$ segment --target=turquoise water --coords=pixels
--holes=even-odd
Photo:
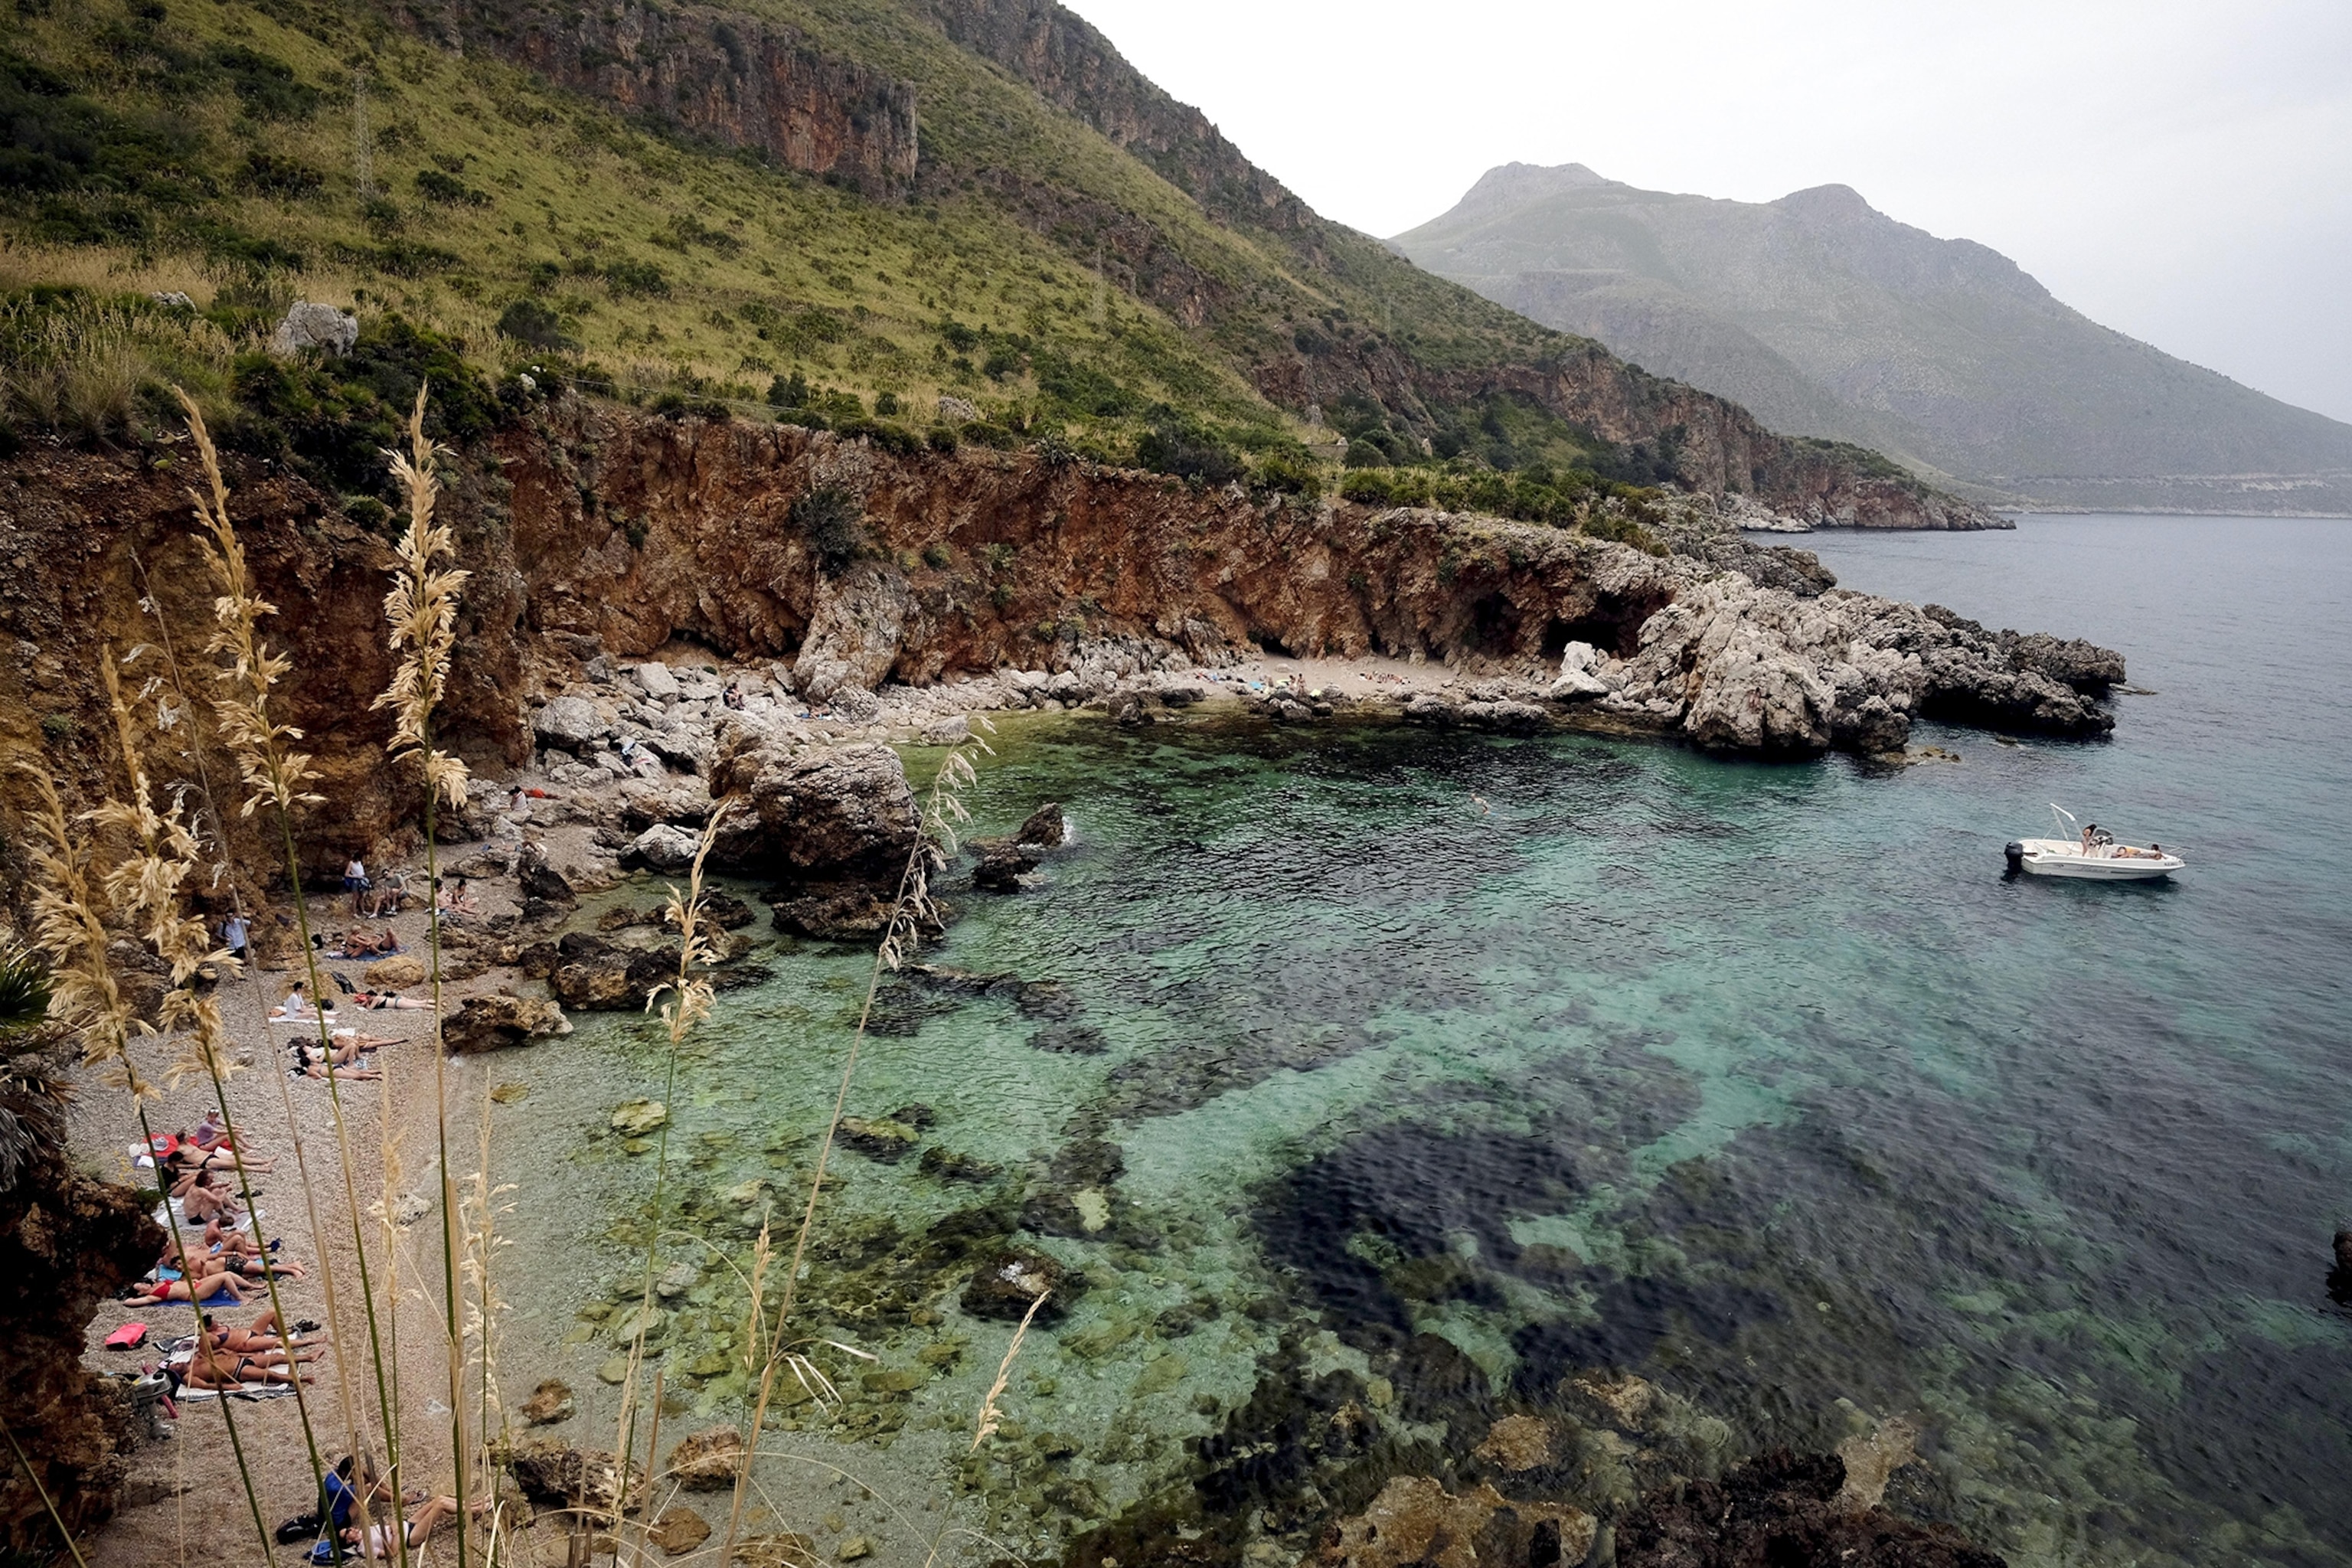
[[[1304,1482],[1224,1461],[1285,1382],[1349,1376],[1430,1465],[1464,1452],[1504,1409],[1544,1409],[1578,1369],[1626,1368],[1691,1402],[1725,1459],[1776,1444],[1823,1448],[1885,1415],[1914,1422],[1924,1458],[1889,1495],[2028,1563],[2352,1563],[2352,1316],[2324,1294],[2328,1235],[2352,1216],[2352,1096],[2345,1090],[2352,913],[2335,869],[2351,850],[2352,723],[2343,707],[2352,525],[2266,521],[2028,518],[2014,535],[1822,537],[1819,551],[1851,585],[1944,602],[1986,621],[2086,635],[2126,652],[2135,681],[2112,742],[2080,746],[1925,728],[1958,762],[1759,766],[1652,744],[1202,721],[1131,732],[1082,718],[1008,723],[970,799],[982,831],[1004,831],[1045,799],[1065,805],[1076,839],[1019,898],[950,890],[965,912],[930,962],[1056,984],[1008,1000],[890,983],[848,1102],[868,1117],[919,1101],[937,1114],[920,1143],[995,1168],[974,1182],[845,1151],[807,1292],[825,1327],[896,1374],[787,1416],[813,1458],[956,1498],[961,1518],[1033,1554],[1171,1487],[1219,1508],[1275,1509]],[[868,961],[817,946],[782,953],[768,985],[729,994],[677,1098],[677,1226],[744,1262],[755,1220],[723,1191],[766,1176],[787,1206],[831,1098]],[[530,1063],[538,1163],[563,1162],[592,1213],[643,1203],[650,1172],[597,1124],[658,1069],[644,1025],[595,1023]],[[962,1315],[961,1236],[1011,1227],[1085,1277],[1069,1317],[1024,1345],[991,1458],[961,1457],[1011,1329]],[[2051,801],[2189,859],[2172,884],[2094,888],[2002,879],[2001,843],[2044,828]],[[684,1239],[673,1250],[712,1260],[664,1332],[677,1409],[729,1410],[740,1379],[714,1370],[745,1295],[733,1269]],[[627,1289],[624,1219],[518,1231],[610,1300]],[[612,1352],[583,1323],[569,1352],[588,1365]],[[530,1309],[567,1322],[576,1289]]]

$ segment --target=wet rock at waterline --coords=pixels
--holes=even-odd
[[[1015,845],[1048,848],[1060,847],[1066,840],[1066,822],[1059,803],[1049,803],[1037,808],[1022,825],[1012,839]]]
[[[2327,1278],[2327,1289],[2331,1299],[2340,1304],[2352,1305],[2352,1229],[2336,1231],[2333,1239],[2335,1265]]]
[[[1011,893],[1021,891],[1024,878],[1037,869],[1042,858],[1042,851],[1031,845],[1002,842],[975,847],[975,862],[971,876],[974,887],[990,892]]]
[[[885,898],[894,891],[918,836],[918,810],[900,760],[887,746],[865,743],[811,753],[744,722],[730,721],[721,729],[710,775],[713,797],[740,795],[745,803],[724,826],[713,857],[724,866],[792,885],[836,884],[870,887]]]
[[[557,942],[558,963],[548,977],[551,991],[565,1007],[591,1011],[641,1010],[648,994],[658,986],[676,981],[680,955],[677,947],[637,949],[624,947],[590,933],[571,932]]]
[[[538,1508],[557,1510],[583,1508],[609,1515],[620,1495],[622,1483],[618,1458],[609,1451],[584,1450],[570,1445],[541,1440],[513,1445],[505,1457],[507,1468],[529,1501]],[[646,1484],[643,1466],[630,1464],[625,1485],[630,1513],[639,1509]]]
[[[1744,1568],[1768,1563],[1830,1568],[2007,1568],[2003,1558],[1974,1546],[1947,1527],[1917,1525],[1875,1508],[1852,1511],[1840,1502],[1847,1480],[1845,1464],[1834,1455],[1799,1457],[1780,1449],[1728,1471],[1720,1481],[1697,1479],[1652,1491],[1615,1523],[1616,1562],[1623,1568]]]
[[[976,1270],[961,1297],[963,1310],[977,1317],[1019,1322],[1043,1297],[1046,1299],[1037,1310],[1037,1321],[1051,1322],[1065,1315],[1083,1279],[1046,1255],[1024,1248],[1005,1248],[993,1255]]]
[[[773,927],[781,932],[824,941],[866,943],[877,940],[887,927],[894,911],[893,889],[886,890],[868,885],[834,885],[807,889],[772,904]]]
[[[845,1145],[878,1161],[894,1163],[913,1149],[921,1137],[917,1128],[901,1121],[887,1118],[869,1119],[845,1115],[838,1124],[838,1137]]]
[[[467,1054],[509,1047],[572,1033],[572,1026],[557,1003],[500,994],[466,997],[457,1013],[443,1022],[443,1046],[452,1054]]]

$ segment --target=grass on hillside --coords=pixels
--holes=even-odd
[[[1337,482],[1306,445],[1328,437],[1264,400],[1242,373],[1274,341],[1309,355],[1391,331],[1434,363],[1568,342],[1339,232],[1326,271],[1307,277],[1271,240],[1221,226],[1147,167],[884,0],[750,6],[923,86],[928,178],[919,200],[881,199],[635,125],[496,61],[435,49],[366,9],[295,0],[134,0],[69,16],[36,0],[0,47],[0,283],[9,423],[105,440],[164,422],[163,384],[187,385],[229,438],[296,455],[346,494],[382,489],[368,461],[428,363],[496,386],[525,368],[643,404],[744,414],[766,405],[911,447],[952,396],[978,413],[930,432],[935,443],[1056,438],[1079,454],[1216,481],[1245,475],[1304,494]],[[1329,412],[1351,467],[1434,464],[1570,474],[1570,503],[1597,479],[1640,483],[1672,475],[1672,450],[1614,449],[1525,400],[1497,395],[1407,418],[1364,397]],[[986,178],[999,165],[1034,171],[1144,220],[1228,296],[1218,319],[1186,329],[1097,268],[1083,233],[1040,237],[1008,212]],[[270,325],[297,297],[356,309],[370,324],[363,349],[400,374],[272,368],[257,355]],[[455,386],[441,422],[465,414],[467,391]]]

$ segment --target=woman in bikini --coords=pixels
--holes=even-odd
[[[233,1303],[242,1304],[246,1299],[242,1287],[235,1276],[224,1271],[204,1276],[194,1282],[194,1293],[191,1294],[190,1281],[182,1277],[142,1283],[142,1293],[123,1299],[126,1305],[132,1307],[147,1307],[178,1301],[203,1301],[216,1294],[226,1292]]]
[[[218,1349],[201,1337],[182,1375],[184,1386],[200,1390],[230,1391],[250,1383],[279,1384],[311,1383],[315,1378],[289,1365],[265,1363],[258,1355],[235,1355]]]

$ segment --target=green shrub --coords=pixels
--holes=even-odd
[[[1144,468],[1211,485],[1223,484],[1240,477],[1244,470],[1238,456],[1212,432],[1173,421],[1157,423],[1138,444],[1137,460]]]
[[[434,438],[462,447],[485,439],[496,424],[499,410],[493,390],[462,357],[462,344],[389,313],[364,320],[352,354],[282,360],[257,352],[238,356],[234,367],[233,392],[241,412],[233,437],[245,448],[289,461],[311,478],[346,493],[380,493],[387,482],[383,451],[400,445],[419,384],[431,381],[425,428]]]
[[[604,264],[599,269],[611,293],[616,298],[667,298],[671,292],[671,285],[666,271],[656,264],[647,261],[624,259]]]
[[[45,740],[52,744],[63,744],[73,741],[79,733],[79,724],[74,715],[64,712],[52,712],[45,715],[40,721],[40,729]]]
[[[415,184],[420,195],[429,200],[446,205],[486,207],[491,205],[490,195],[437,169],[426,168],[418,172],[415,177]]]
[[[0,1028],[16,1029],[39,1022],[46,1016],[51,990],[48,967],[40,953],[29,947],[16,946],[0,952]]]
[[[837,577],[862,555],[866,548],[862,503],[852,492],[838,487],[826,486],[813,489],[793,502],[789,514],[792,521],[808,536],[821,573],[827,577]]]
[[[291,199],[315,194],[324,183],[324,174],[299,160],[257,150],[248,153],[238,175],[238,182],[246,190],[282,199]]]
[[[962,437],[979,445],[999,450],[1011,450],[1018,445],[1018,437],[1014,432],[1002,426],[985,420],[970,422],[963,426],[961,433]]]
[[[766,398],[772,406],[785,410],[802,409],[808,405],[811,389],[802,372],[796,368],[788,376],[779,374],[771,381]]]
[[[898,416],[901,412],[900,401],[894,392],[883,391],[877,395],[874,405],[874,412],[878,416]]]
[[[495,327],[500,336],[532,348],[568,353],[578,351],[578,342],[563,333],[558,312],[536,300],[523,298],[511,302],[502,312]]]
[[[1310,465],[1279,454],[1265,457],[1259,463],[1253,481],[1259,489],[1311,499],[1318,498],[1323,493],[1324,482],[1320,473]]]
[[[898,425],[859,416],[839,421],[834,425],[835,431],[845,438],[866,438],[876,447],[899,456],[911,456],[922,449],[922,441],[909,430]]]
[[[945,570],[951,566],[953,558],[950,550],[942,542],[935,541],[926,545],[922,552],[922,559],[927,565],[935,570]]]
[[[942,424],[932,426],[927,434],[926,442],[932,451],[950,455],[957,450],[961,440],[957,431],[953,426]]]

